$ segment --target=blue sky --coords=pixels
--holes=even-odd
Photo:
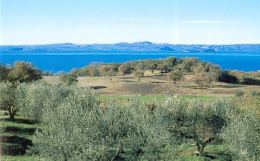
[[[125,42],[148,41],[164,43],[185,44],[226,44],[249,43],[260,43],[260,0],[0,0],[1,9],[0,22],[0,44],[32,44],[63,43],[68,42],[81,44],[96,43],[106,43]]]

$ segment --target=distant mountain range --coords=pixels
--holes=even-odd
[[[255,53],[256,52],[260,53],[260,44],[248,44],[226,45],[186,45],[176,44],[158,43],[154,43],[146,41],[144,42],[127,43],[105,44],[88,44],[82,45],[69,43],[57,44],[35,45],[12,45],[0,46],[0,53],[28,53],[61,52],[118,52],[179,52],[183,53],[192,52],[216,53],[223,52],[251,52]]]

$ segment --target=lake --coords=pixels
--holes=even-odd
[[[252,71],[260,70],[260,53],[34,53],[32,54],[28,53],[6,54],[0,54],[0,64],[12,64],[17,61],[23,61],[30,62],[36,66],[40,69],[44,71],[55,72],[62,72],[60,71],[68,72],[73,69],[83,67],[90,64],[97,63],[120,63],[129,61],[133,60],[154,59],[160,59],[169,57],[174,56],[179,58],[184,57],[195,57],[200,59],[204,61],[210,62],[219,65],[222,69],[229,70]]]

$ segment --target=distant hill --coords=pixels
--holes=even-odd
[[[49,52],[201,52],[209,53],[228,52],[242,52],[240,53],[247,52],[260,52],[260,44],[249,44],[227,45],[183,45],[179,44],[175,45],[174,44],[158,43],[154,43],[146,41],[144,42],[127,43],[105,44],[86,44],[84,45],[67,43],[59,44],[34,45],[14,45],[0,46],[0,53],[37,53],[42,52],[40,53]]]

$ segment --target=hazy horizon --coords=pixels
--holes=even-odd
[[[162,44],[179,45],[207,45],[212,46],[210,45],[214,46],[217,45],[215,46],[228,45],[226,46],[231,45],[260,45],[260,43],[238,43],[222,44],[177,44],[165,42],[159,42],[143,41],[129,42],[121,41],[123,42],[106,43],[75,43],[69,42],[47,43],[40,43],[36,44],[38,43],[32,44],[0,44],[0,46],[32,46],[36,45],[34,46],[41,45],[54,45],[65,44],[82,45],[111,45],[115,44],[126,43],[130,44],[137,43],[147,42],[155,44]]]
[[[256,0],[247,1],[241,0],[232,0],[228,1],[224,0],[213,1],[209,0],[200,0],[196,1],[188,0],[127,0],[123,1],[117,0],[98,0],[94,1],[72,0],[36,0],[0,0],[1,9],[0,22],[0,45],[30,45],[53,44],[67,43],[80,44],[110,44],[124,42],[140,42],[147,41],[157,43],[182,44],[189,45],[223,45],[246,44],[260,44],[260,18],[260,1]]]

